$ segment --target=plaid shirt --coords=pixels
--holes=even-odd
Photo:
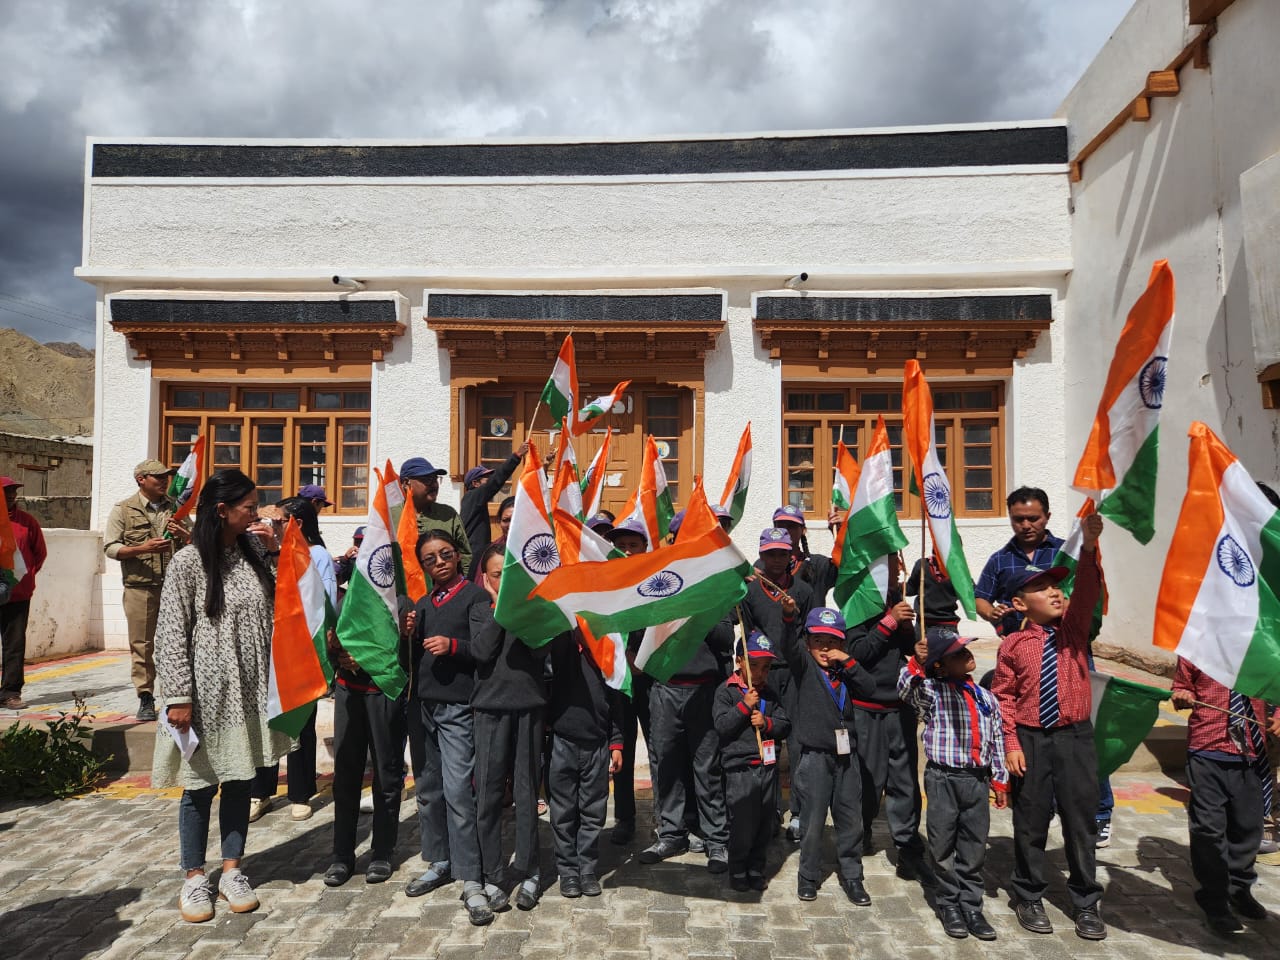
[[[1044,539],[1029,558],[1013,537],[1004,546],[990,556],[975,586],[975,597],[993,603],[1009,604],[1012,597],[1011,583],[1031,564],[1045,570],[1050,568],[1063,541],[1046,530]],[[998,625],[998,632],[1002,635],[1008,635],[1018,631],[1022,621],[1022,615],[1011,611],[1003,617]]]
[[[1101,590],[1101,581],[1095,551],[1082,551],[1078,562],[1072,598],[1067,604],[1056,631],[1058,694],[1060,715],[1056,726],[1065,726],[1090,719],[1092,702],[1088,664],[1089,634],[1093,612]],[[997,665],[992,690],[1000,701],[1006,751],[1022,751],[1016,729],[1019,725],[1039,729],[1039,690],[1046,632],[1039,624],[1029,624],[1028,628],[1005,637],[997,653]]]
[[[900,699],[914,707],[924,723],[923,742],[927,759],[943,766],[963,768],[989,767],[993,784],[1000,790],[1007,790],[1009,777],[1005,764],[1000,705],[993,695],[967,677],[965,684],[947,680],[926,678],[924,670],[914,656],[900,671],[897,686]]]
[[[1187,660],[1179,656],[1172,687],[1173,691],[1184,690],[1190,692],[1196,699],[1212,706],[1209,707],[1193,707],[1188,723],[1187,753],[1216,753],[1251,758],[1255,756],[1246,736],[1244,746],[1246,753],[1241,752],[1241,745],[1232,739],[1229,733],[1230,716],[1224,712],[1229,706],[1230,689],[1201,671]],[[1262,699],[1252,698],[1250,702],[1254,716],[1264,725],[1267,721],[1267,707]]]

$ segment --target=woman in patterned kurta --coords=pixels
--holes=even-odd
[[[183,759],[173,739],[163,727],[158,731],[152,776],[153,787],[184,786],[179,812],[181,865],[187,876],[178,902],[184,919],[197,923],[213,916],[211,894],[204,872],[212,799],[221,786],[219,817],[223,866],[217,892],[237,913],[255,909],[259,901],[238,865],[244,850],[248,821],[250,784],[258,767],[271,765],[290,748],[288,737],[267,728],[266,711],[275,582],[263,553],[278,550],[271,528],[257,521],[258,496],[253,481],[236,469],[216,472],[201,490],[191,544],[177,552],[169,565],[162,593],[155,642],[156,669],[168,721],[177,730],[195,729],[200,742],[189,761]]]

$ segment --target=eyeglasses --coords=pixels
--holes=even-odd
[[[428,554],[420,557],[421,563],[425,566],[431,566],[438,562],[447,563],[457,559],[458,555],[455,551],[445,550],[436,555]]]

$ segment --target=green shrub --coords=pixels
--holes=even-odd
[[[46,732],[18,721],[0,735],[0,800],[23,800],[70,797],[90,790],[102,777],[102,769],[106,761],[95,756],[90,749],[92,733],[85,725],[90,720],[84,700],[76,695],[74,712],[61,711],[57,719],[45,721]]]

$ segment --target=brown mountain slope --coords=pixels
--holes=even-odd
[[[45,346],[15,330],[0,327],[0,431],[40,436],[87,436],[93,433],[94,361],[92,352],[79,348],[80,355],[67,355],[66,345]]]

